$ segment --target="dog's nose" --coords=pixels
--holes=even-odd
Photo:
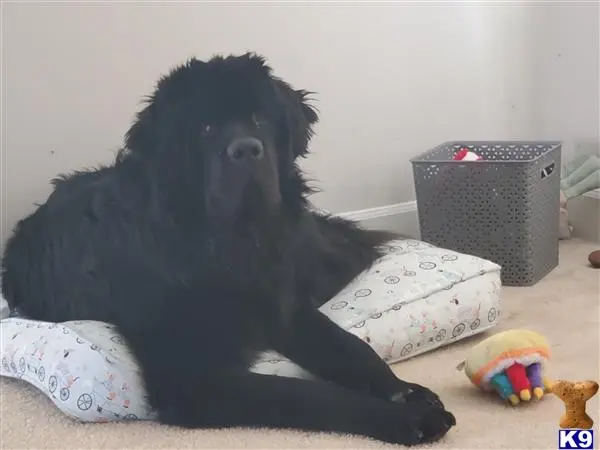
[[[226,152],[230,160],[234,162],[239,162],[259,160],[264,157],[264,147],[260,140],[252,137],[235,138],[228,147]]]

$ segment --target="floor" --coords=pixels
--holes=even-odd
[[[93,449],[142,448],[386,448],[391,446],[375,441],[352,436],[317,434],[295,432],[239,429],[226,431],[210,430],[206,431],[182,430],[151,423],[94,424],[90,425],[76,423],[62,415],[47,398],[28,386],[16,381],[1,379],[0,384],[0,447],[4,449],[61,448]],[[491,333],[510,328],[529,328],[545,334],[553,347],[548,375],[553,378],[562,378],[570,380],[599,379],[599,338],[600,270],[591,268],[587,262],[587,255],[599,246],[578,240],[561,241],[560,266],[535,286],[526,288],[506,287],[503,291],[503,320]],[[481,335],[395,365],[394,370],[399,376],[428,386],[440,394],[447,407],[456,415],[458,424],[442,441],[435,444],[432,448],[490,449],[494,448],[521,449],[548,449],[557,447],[558,422],[563,411],[563,404],[555,396],[548,396],[540,401],[513,408],[500,403],[496,398],[479,392],[456,367],[471,346],[486,336]],[[600,439],[597,432],[600,421],[598,394],[588,404],[588,412],[595,421],[596,440]]]

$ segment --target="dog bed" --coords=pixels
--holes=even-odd
[[[345,289],[321,307],[322,312],[345,329],[367,342],[386,361],[391,364],[451,343],[493,327],[500,317],[500,267],[487,260],[439,248],[417,240],[398,240],[388,244],[385,255],[348,285]],[[66,414],[79,421],[90,422],[136,419],[150,420],[157,417],[148,404],[142,380],[136,363],[116,329],[112,325],[94,321],[76,321],[57,323],[34,321],[20,317],[10,317],[1,321],[0,375],[24,380],[40,389]],[[308,373],[277,353],[268,352],[262,355],[252,370],[259,373],[298,377],[313,377]]]

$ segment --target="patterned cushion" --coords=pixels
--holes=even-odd
[[[414,240],[399,240],[389,244],[385,255],[320,309],[340,326],[364,340],[388,363],[393,363],[439,347],[485,330],[495,325],[499,317],[500,267],[486,260],[442,249]],[[157,416],[148,405],[142,380],[136,363],[113,325],[94,321],[78,321],[59,323],[40,322],[12,316],[0,322],[0,375],[25,380],[40,389],[66,414],[80,421],[93,422],[134,419],[153,419]],[[255,372],[298,377],[312,376],[277,353],[266,352],[253,368]]]

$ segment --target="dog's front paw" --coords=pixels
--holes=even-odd
[[[418,445],[422,444],[435,442],[445,436],[452,427],[456,425],[456,420],[453,414],[440,407],[421,402],[422,403],[408,403],[396,404],[394,408],[398,408],[399,416],[397,420],[391,429],[392,436],[386,436],[386,440],[408,446]]]
[[[402,387],[390,397],[390,400],[396,403],[424,403],[444,409],[445,407],[438,395],[427,388],[417,384],[411,383],[404,383]]]
[[[418,420],[418,429],[424,434],[420,443],[425,443],[437,441],[447,434],[447,433],[452,427],[456,425],[456,420],[453,414],[441,407],[431,405],[433,406],[425,407]]]

